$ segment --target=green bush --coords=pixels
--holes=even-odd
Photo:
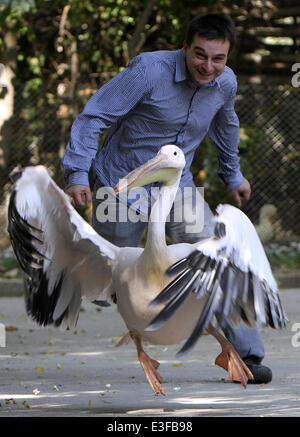
[[[191,169],[196,186],[200,186],[205,188],[205,199],[213,210],[219,203],[233,203],[231,192],[227,188],[219,179],[217,173],[219,165],[217,150],[215,146],[207,135],[196,151]],[[240,130],[240,146],[239,144],[241,170],[244,176],[251,182],[254,176],[253,168],[251,164],[252,158],[260,148],[264,139],[264,133],[257,129],[250,127],[241,125]]]

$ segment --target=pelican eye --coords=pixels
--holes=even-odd
[[[173,154],[175,156],[177,156],[177,152],[175,150]]]

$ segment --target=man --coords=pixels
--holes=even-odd
[[[89,205],[92,199],[88,176],[91,165],[96,178],[93,201],[93,225],[100,234],[118,246],[138,246],[145,226],[142,221],[135,223],[112,222],[98,223],[96,215],[97,206],[102,202],[95,196],[100,186],[112,187],[131,170],[142,164],[155,155],[161,146],[169,143],[178,145],[185,152],[186,164],[179,187],[192,187],[192,199],[198,199],[200,194],[194,186],[190,169],[195,150],[208,132],[217,148],[220,162],[218,173],[221,180],[231,191],[236,204],[240,207],[243,201],[250,199],[251,189],[249,183],[240,172],[238,152],[239,138],[239,122],[234,110],[234,102],[237,86],[235,75],[226,63],[235,42],[235,31],[231,18],[222,14],[212,14],[195,18],[189,26],[182,50],[173,51],[161,51],[142,54],[133,59],[125,69],[95,93],[73,124],[70,139],[63,160],[68,187],[67,192],[72,198],[75,206]],[[258,329],[251,330],[242,325],[235,330],[229,322],[224,332],[253,373],[255,383],[269,382],[273,375],[269,368],[260,364],[264,356],[264,349]],[[185,223],[179,223],[174,220],[167,223],[167,233],[174,242],[185,241],[192,242],[212,235],[212,213],[204,201],[204,228],[192,233],[185,232]],[[107,134],[102,148],[97,156],[98,139],[107,130]]]

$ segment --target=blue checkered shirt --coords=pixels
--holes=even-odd
[[[183,172],[180,185],[184,188],[192,179],[190,168],[195,151],[207,133],[217,147],[219,159],[218,177],[231,189],[238,187],[244,180],[240,171],[238,151],[239,137],[239,121],[234,109],[234,102],[237,86],[236,78],[232,70],[226,66],[223,73],[211,82],[198,87],[188,78],[185,63],[183,49],[175,51],[160,51],[143,53],[133,59],[126,68],[98,90],[87,103],[82,113],[77,117],[72,126],[70,140],[67,146],[63,160],[66,180],[69,186],[77,184],[89,185],[88,173],[91,167],[103,185],[112,187],[130,171],[142,164],[155,155],[161,146],[168,144],[176,144],[185,152],[186,166]],[[107,132],[103,146],[97,155],[99,135]]]

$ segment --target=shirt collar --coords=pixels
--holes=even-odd
[[[177,51],[175,60],[176,64],[175,77],[175,82],[180,82],[185,80],[188,79],[188,78],[185,61],[184,51],[185,50],[181,49]],[[214,79],[210,82],[206,84],[202,85],[202,87],[210,87],[216,85],[220,88],[220,78],[222,74],[221,75]]]
[[[176,64],[175,77],[175,82],[179,82],[183,81],[187,79],[187,75],[185,62],[184,51],[185,50],[181,49],[177,51],[175,60]]]

